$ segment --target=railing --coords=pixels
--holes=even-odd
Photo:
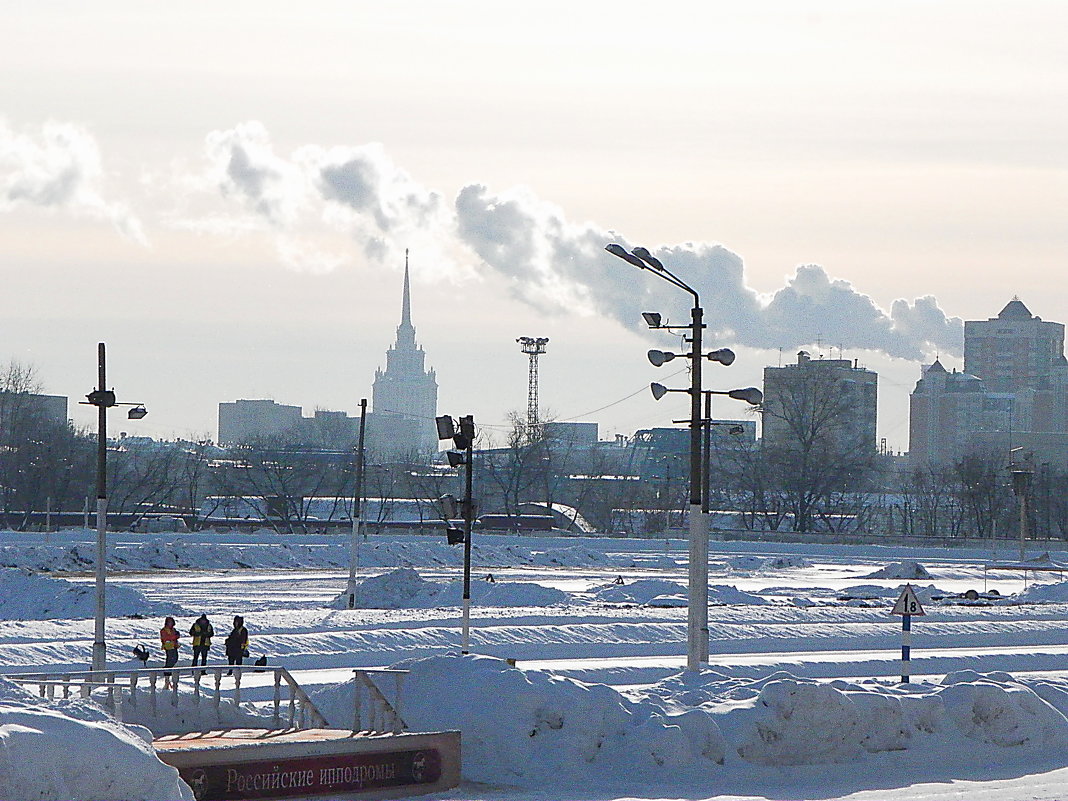
[[[105,705],[111,708],[117,719],[122,720],[124,704],[139,710],[144,703],[148,704],[148,717],[157,718],[159,704],[165,702],[175,709],[179,704],[179,685],[192,689],[192,705],[199,708],[205,695],[209,695],[218,721],[222,718],[223,676],[233,673],[232,702],[235,708],[241,705],[242,677],[245,672],[267,672],[273,674],[273,728],[282,728],[302,728],[328,727],[327,721],[287,669],[279,667],[234,666],[205,666],[52,673],[4,673],[5,678],[24,687],[35,688],[39,696],[47,699],[78,697],[90,697],[93,689],[106,688]],[[288,688],[288,701],[283,712],[282,683]]]
[[[403,680],[410,671],[391,669],[362,669],[354,669],[354,708],[352,734],[364,733],[375,734],[399,734],[408,727],[400,713],[402,700]],[[372,675],[392,676],[394,680],[394,702],[390,703],[372,679]],[[368,700],[366,710],[363,700],[365,694]],[[366,725],[363,724],[366,712]]]

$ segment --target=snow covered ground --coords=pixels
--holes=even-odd
[[[683,541],[480,536],[474,548],[472,651],[485,658],[458,659],[461,550],[432,537],[373,537],[361,543],[356,610],[335,602],[347,582],[348,542],[334,537],[286,537],[260,532],[253,534],[114,535],[110,550],[108,653],[114,666],[133,666],[129,650],[138,642],[151,645],[160,665],[157,634],[163,614],[176,614],[182,632],[204,611],[217,629],[216,659],[231,615],[243,614],[251,634],[250,651],[293,670],[324,710],[345,708],[347,668],[403,664],[411,669],[404,709],[413,726],[463,728],[466,784],[447,798],[637,798],[1068,799],[1068,583],[1049,573],[1027,578],[1012,572],[983,572],[984,563],[1016,559],[1015,545],[980,550],[712,542],[710,558],[710,665],[700,676],[684,673],[686,552]],[[0,637],[0,672],[42,665],[82,670],[88,663],[93,635],[91,595],[92,532],[76,531],[47,535],[0,533]],[[888,612],[906,580],[915,586],[928,614],[913,621],[913,684],[898,686],[901,623]],[[974,588],[980,600],[960,597]]]

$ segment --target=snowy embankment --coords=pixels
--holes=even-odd
[[[758,791],[762,782],[805,781],[807,773],[790,773],[795,766],[845,764],[823,783],[881,787],[887,766],[913,781],[941,779],[951,763],[958,779],[983,772],[989,763],[1024,766],[1057,757],[1068,744],[1068,683],[1038,680],[1023,683],[1006,674],[980,674],[970,671],[947,675],[939,684],[817,683],[782,673],[746,681],[707,670],[699,676],[681,673],[627,696],[611,688],[509,667],[500,660],[484,657],[440,656],[395,664],[411,671],[405,680],[404,715],[412,730],[459,729],[464,739],[464,780],[564,792],[576,787],[592,793],[647,786],[697,789],[700,794],[743,789],[746,795]],[[328,719],[345,719],[353,702],[352,682],[325,687],[312,698]]]
[[[109,545],[107,549],[108,571],[274,569],[340,569],[349,567],[351,550],[347,539],[339,536],[328,542],[301,543],[298,536],[282,537],[272,534],[263,540],[225,542],[197,541],[187,538],[156,537]],[[472,545],[472,563],[478,567],[525,566],[545,567],[592,566],[610,567],[633,562],[579,545],[566,545],[541,549],[505,542],[500,544],[488,539]],[[463,549],[447,545],[438,536],[363,539],[359,544],[358,559],[361,568],[390,567],[455,567],[463,564]],[[54,544],[0,545],[0,567],[19,567],[41,572],[84,573],[95,568],[96,546],[89,542],[58,542]]]
[[[43,620],[92,618],[95,613],[95,586],[38,575],[28,569],[0,568],[0,620]],[[150,601],[139,590],[119,585],[108,587],[106,598],[106,612],[109,617],[176,615],[185,613],[182,607],[174,603]]]
[[[117,723],[101,708],[91,701],[75,700],[46,702],[0,677],[0,799],[37,799],[41,801],[69,801],[73,799],[126,799],[130,801],[179,801],[193,798],[193,794],[174,769],[160,761],[151,745],[151,736],[146,730]]]

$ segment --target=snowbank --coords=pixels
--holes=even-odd
[[[2,568],[0,572],[0,620],[33,620],[90,618],[95,616],[95,585],[80,583],[38,575],[26,569]],[[121,617],[133,615],[157,616],[183,614],[184,610],[176,604],[148,601],[140,591],[111,582],[107,587],[106,608],[108,617]]]
[[[595,601],[602,603],[647,605],[660,607],[686,605],[687,587],[679,582],[661,579],[639,579],[628,583],[599,585],[592,588],[591,593]],[[709,601],[714,604],[729,605],[762,605],[770,603],[768,598],[739,590],[735,586],[721,585],[710,585],[708,589]],[[681,604],[674,599],[683,599]]]
[[[706,775],[723,757],[722,740],[706,714],[665,715],[649,704],[635,704],[607,685],[588,684],[539,672],[510,668],[503,660],[477,656],[440,656],[400,663],[393,667],[410,669],[404,688],[404,715],[412,731],[461,730],[463,741],[463,772],[465,780],[538,787],[602,787],[621,782],[633,787],[637,778],[660,782],[673,782],[686,775],[692,780]],[[325,688],[312,696],[314,702],[330,721],[351,715],[353,684],[349,682]]]
[[[1033,584],[1016,596],[1016,603],[1068,603],[1068,581],[1052,583],[1039,583]]]
[[[807,568],[812,566],[810,561],[804,557],[792,555],[784,555],[769,557],[750,555],[742,555],[728,558],[722,565],[731,572],[751,574],[796,568]]]
[[[896,579],[900,580],[931,579],[931,575],[924,566],[914,561],[907,560],[899,562],[894,562],[861,578],[870,579]]]
[[[46,703],[0,677],[0,799],[39,799],[43,801],[68,801],[108,799],[124,799],[150,801],[175,801],[193,798],[193,794],[174,769],[159,760],[149,742],[132,729],[115,722],[100,708],[88,701]]]
[[[436,608],[446,606],[461,606],[463,585],[458,582],[436,582],[424,580],[413,568],[400,568],[360,582],[357,586],[355,604],[356,608],[373,609],[399,609]],[[531,583],[511,582],[490,582],[483,579],[471,581],[471,603],[486,607],[510,607],[547,606],[568,603],[570,596],[563,591]],[[348,609],[348,593],[341,593],[329,604],[330,608]]]
[[[536,787],[550,794],[572,786],[603,790],[624,774],[632,787],[669,784],[708,787],[720,766],[745,771],[755,765],[771,767],[860,763],[870,754],[912,751],[909,763],[918,775],[939,770],[931,752],[974,753],[978,762],[1026,752],[1051,753],[1068,745],[1068,683],[1044,681],[1030,686],[1005,674],[950,673],[941,684],[919,685],[837,681],[820,683],[780,672],[752,681],[709,670],[697,676],[685,672],[624,695],[609,687],[509,667],[503,661],[487,657],[438,656],[393,665],[411,670],[404,687],[404,715],[412,730],[459,729],[463,735],[465,780]],[[312,699],[329,719],[347,719],[353,700],[350,682],[323,688]],[[978,752],[979,743],[995,751]]]

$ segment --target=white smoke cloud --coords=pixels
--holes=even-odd
[[[105,200],[102,189],[104,174],[100,152],[95,139],[85,128],[69,123],[49,122],[44,124],[37,135],[15,132],[0,120],[0,211],[21,207],[32,207],[65,212],[77,217],[109,221],[125,236],[141,244],[147,243],[141,224],[124,203]]]
[[[657,248],[653,252],[671,270],[699,292],[708,328],[718,341],[760,348],[797,347],[821,340],[832,345],[877,351],[899,358],[919,360],[935,350],[959,355],[963,340],[963,322],[947,316],[930,296],[911,301],[896,300],[889,314],[846,280],[833,279],[818,265],[799,265],[782,287],[766,299],[746,284],[742,258],[718,244],[689,243]],[[685,294],[669,288],[649,272],[641,272],[603,250],[611,240],[632,247],[624,237],[591,224],[569,224],[560,210],[518,190],[495,196],[482,185],[470,185],[460,190],[456,201],[457,232],[488,266],[510,279],[515,295],[548,311],[581,311],[610,315],[627,327],[640,328],[640,311],[671,308],[677,321],[687,321],[690,302]]]
[[[603,315],[638,330],[641,310],[669,310],[676,322],[688,320],[689,299],[648,272],[641,272],[603,251],[611,240],[631,247],[624,237],[591,223],[572,223],[561,209],[521,187],[496,194],[480,183],[463,186],[450,206],[439,193],[422,186],[392,160],[380,144],[327,148],[307,144],[286,157],[275,154],[266,129],[258,122],[244,122],[231,129],[210,133],[206,142],[210,181],[215,190],[274,231],[280,259],[300,269],[331,269],[345,258],[316,247],[305,235],[316,225],[343,232],[372,260],[397,264],[405,247],[415,248],[440,276],[463,277],[465,260],[504,278],[514,296],[549,314]],[[962,345],[963,321],[946,315],[932,297],[894,301],[889,313],[847,281],[833,278],[819,265],[799,265],[781,288],[765,297],[747,285],[742,259],[719,244],[689,243],[658,247],[655,255],[699,292],[711,336],[718,342],[766,349],[799,347],[821,341],[833,346],[876,351],[917,361],[936,351],[959,355]]]

